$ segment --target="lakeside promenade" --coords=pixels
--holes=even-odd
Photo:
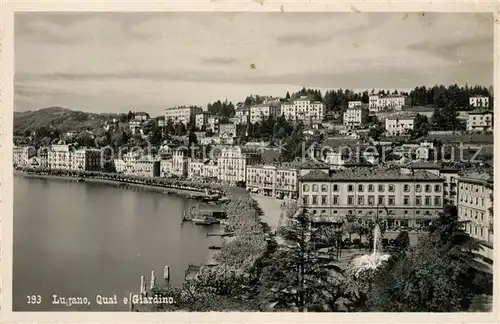
[[[188,188],[190,189],[182,188],[173,188],[173,186],[168,186],[149,184],[140,183],[140,180],[134,179],[125,180],[123,179],[118,180],[99,178],[101,177],[91,177],[87,176],[83,177],[79,176],[59,175],[37,174],[18,170],[14,170],[12,174],[25,177],[44,179],[72,181],[77,182],[78,180],[83,178],[85,182],[98,183],[119,187],[130,187],[141,188],[141,189],[178,195],[187,198],[200,199],[213,197],[214,195],[208,193],[202,189]]]

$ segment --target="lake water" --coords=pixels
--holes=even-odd
[[[140,288],[140,276],[145,276],[149,284],[151,271],[155,270],[158,283],[163,281],[163,270],[166,265],[170,266],[172,285],[181,283],[188,265],[206,262],[208,255],[208,248],[206,234],[210,229],[188,223],[181,225],[181,215],[183,210],[196,202],[171,195],[135,189],[123,189],[96,183],[78,183],[64,180],[34,179],[14,176],[14,236],[13,259],[13,311],[20,311],[127,311],[129,306],[123,304],[123,297],[128,297],[130,293],[138,293]],[[91,304],[68,307],[52,304],[53,294],[70,297],[87,297]],[[98,306],[95,301],[96,295],[117,296],[118,305]],[[29,295],[41,295],[41,304],[28,304]]]

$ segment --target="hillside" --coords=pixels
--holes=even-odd
[[[119,118],[119,114],[100,114],[77,111],[59,107],[50,107],[34,111],[18,112],[14,112],[14,133],[24,134],[25,131],[32,131],[42,127],[50,128],[51,127],[60,129],[61,132],[76,131],[87,129],[91,130],[100,128],[104,123],[104,122],[113,118]]]

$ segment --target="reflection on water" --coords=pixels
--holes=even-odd
[[[139,291],[141,274],[148,278],[152,270],[161,274],[165,265],[171,265],[171,283],[176,284],[182,282],[184,271],[190,263],[201,263],[207,260],[208,250],[206,242],[206,228],[186,223],[181,226],[181,213],[192,201],[159,193],[115,188],[101,184],[81,183],[60,180],[30,179],[15,175],[14,180],[14,238],[13,261],[13,311],[39,310],[66,311],[84,310],[103,311],[129,309],[121,302],[113,306],[98,306],[95,302],[95,295],[112,296],[116,294],[119,300]],[[53,294],[60,296],[88,297],[91,306],[76,305],[69,308],[52,304]],[[39,305],[27,304],[29,295],[40,295],[43,302]]]

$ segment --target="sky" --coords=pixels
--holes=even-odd
[[[491,14],[453,13],[338,13],[332,12],[310,13],[265,13],[261,12],[219,13],[198,12],[184,13],[62,13],[24,12],[15,14],[15,111],[23,111],[55,106],[91,112],[113,112],[146,111],[153,115],[162,115],[165,108],[181,105],[201,105],[205,110],[207,103],[226,98],[235,103],[252,94],[284,96],[287,91],[295,92],[304,86],[323,90],[338,88],[360,90],[376,88],[407,90],[421,85],[430,86],[437,84],[482,85],[488,87],[493,84],[493,23]]]

